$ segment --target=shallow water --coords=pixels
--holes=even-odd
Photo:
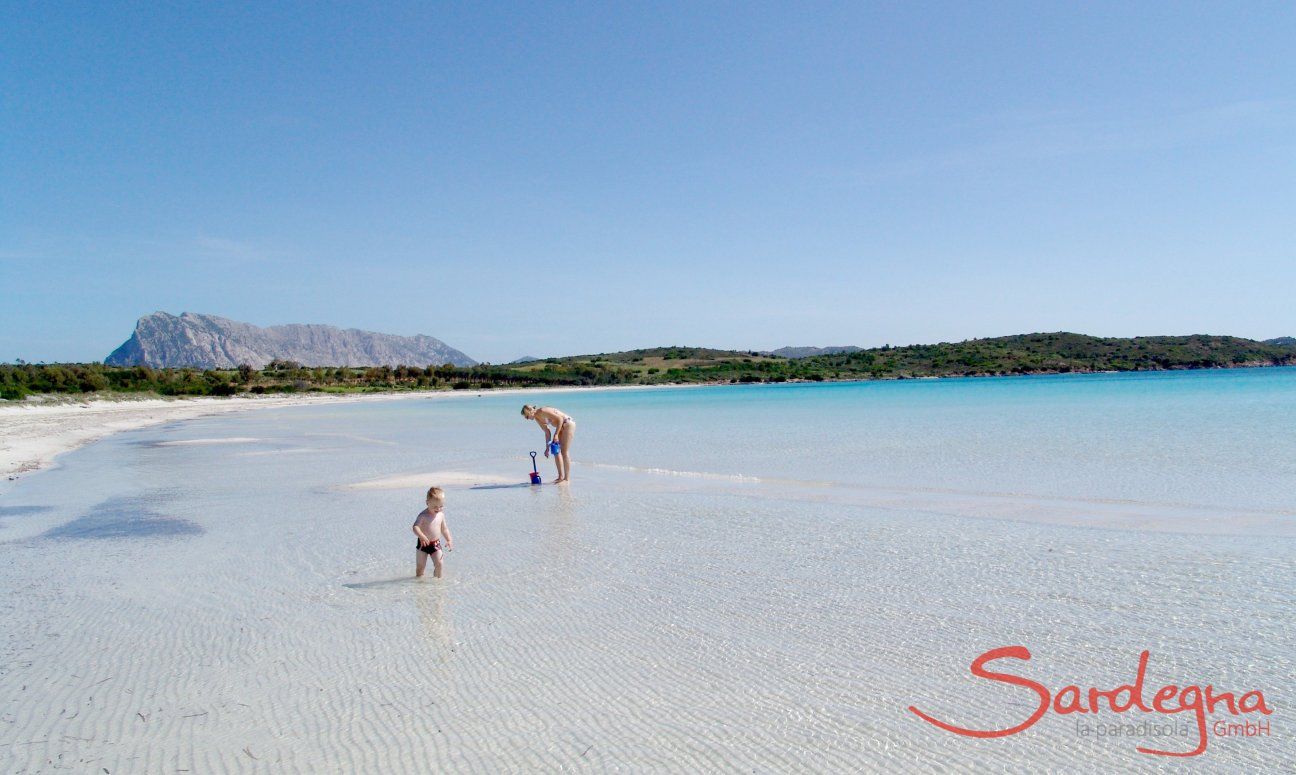
[[[267,410],[126,433],[66,456],[59,468],[21,480],[0,505],[0,699],[0,771],[220,771],[262,766],[278,771],[812,771],[1137,770],[1278,771],[1296,761],[1288,710],[1296,684],[1292,521],[1296,505],[1296,369],[1223,372],[569,393],[542,397],[578,418],[573,486],[522,487],[541,433],[516,414],[525,394]],[[1056,689],[1070,683],[1107,689],[1132,680],[1141,650],[1152,651],[1148,695],[1167,682],[1262,691],[1275,711],[1269,737],[1209,740],[1207,753],[1186,762],[1136,753],[1135,746],[1166,741],[1081,737],[1074,717],[1049,714],[1023,734],[981,741],[941,732],[906,711],[910,704],[955,723],[988,728],[1021,722],[1035,705],[1030,691],[970,677],[969,661],[993,647],[1026,644],[1034,659],[996,665]],[[445,483],[456,544],[444,580],[413,580],[412,522],[427,484]],[[1196,738],[1173,738],[1164,747],[1186,751]]]

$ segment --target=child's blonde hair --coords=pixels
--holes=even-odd
[[[433,500],[444,501],[444,490],[438,486],[431,486],[427,492],[426,500]]]

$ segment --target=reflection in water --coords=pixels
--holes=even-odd
[[[571,492],[570,487],[558,487],[557,497],[552,499],[545,511],[545,519],[544,523],[547,552],[562,551],[570,553],[575,523],[575,514],[579,501]]]
[[[430,655],[441,662],[448,662],[454,651],[453,625],[447,611],[446,599],[447,587],[443,582],[434,579],[429,583],[420,585],[420,589],[415,590],[414,597],[425,633]]]
[[[578,589],[585,583],[581,577],[573,573],[574,569],[581,566],[582,542],[579,537],[581,524],[579,516],[581,500],[571,492],[571,487],[558,487],[556,497],[552,497],[542,512],[539,525],[540,535],[540,562],[535,570],[545,578],[536,580],[554,590],[565,590],[568,594]]]

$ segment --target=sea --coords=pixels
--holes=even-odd
[[[455,394],[257,410],[124,432],[61,457],[57,466],[14,482],[0,497],[0,768],[4,772],[806,772],[1280,772],[1296,763],[1296,367],[1174,372]],[[431,485],[443,486],[454,544],[441,579],[415,579],[413,522]],[[523,403],[555,406],[576,419],[571,483],[555,486],[540,427],[519,415]],[[1193,703],[1208,685],[1236,702]],[[1126,687],[1124,704],[1090,696]],[[531,486],[532,454],[546,484]]]

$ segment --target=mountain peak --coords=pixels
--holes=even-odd
[[[184,312],[177,316],[163,311],[156,311],[139,319],[131,337],[104,360],[108,365],[144,365],[155,367],[232,368],[244,362],[258,368],[276,359],[296,361],[306,366],[442,365],[471,366],[476,361],[432,336],[421,335],[409,337],[317,324],[295,324],[261,327],[209,314]]]

